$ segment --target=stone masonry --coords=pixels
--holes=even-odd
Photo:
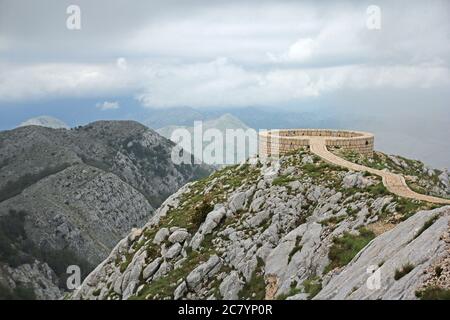
[[[319,138],[324,139],[326,146],[331,146],[340,147],[347,150],[351,150],[362,154],[372,156],[374,145],[374,135],[367,132],[339,130],[317,129],[284,129],[282,130],[276,130],[266,131],[259,134],[259,152],[260,156],[282,155],[290,152],[305,146],[309,146],[311,138]]]

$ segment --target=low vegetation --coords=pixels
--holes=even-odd
[[[226,198],[227,193],[231,192],[244,183],[253,183],[258,176],[260,169],[248,165],[236,166],[226,167],[217,171],[208,177],[197,181],[191,185],[189,191],[182,195],[178,206],[170,210],[160,221],[158,225],[146,230],[144,242],[149,239],[153,239],[156,231],[163,227],[169,228],[173,226],[185,228],[192,234],[196,232],[207,216],[213,209],[215,204],[223,202]],[[215,253],[212,243],[214,235],[210,234],[203,239],[201,250],[187,250],[187,259],[179,268],[173,269],[164,276],[149,283],[145,283],[143,288],[137,296],[130,297],[132,299],[155,299],[172,296],[178,280],[184,278],[196,267],[203,262],[207,261],[209,257]],[[243,289],[242,294],[251,299],[263,299],[265,294],[265,286],[262,274],[262,261],[258,260],[258,265],[250,280],[251,286],[247,289]],[[148,243],[148,248],[152,248],[148,254],[148,260],[154,259],[158,254],[153,245]],[[132,254],[123,261],[115,261],[125,270],[132,258]],[[206,194],[202,194],[206,187],[213,185]],[[221,225],[226,225],[227,221],[223,221]],[[217,288],[211,288],[217,294]],[[109,295],[115,295],[111,291]]]
[[[0,261],[7,264],[11,267],[15,268],[23,264],[30,264],[37,260],[45,262],[52,268],[58,277],[60,282],[59,284],[61,288],[65,288],[65,285],[67,276],[66,269],[68,265],[78,265],[83,272],[82,277],[86,276],[93,268],[88,262],[74,253],[74,252],[67,248],[58,250],[38,247],[27,235],[25,231],[25,223],[28,212],[11,210],[7,215],[0,216]]]
[[[407,263],[399,269],[396,269],[394,276],[394,279],[397,280],[401,279],[403,277],[409,273],[414,269],[414,265],[410,264],[412,263]]]
[[[145,285],[141,292],[136,296],[129,298],[133,300],[152,299],[156,299],[169,296],[173,297],[173,293],[176,288],[178,280],[185,277],[196,267],[200,264],[208,260],[210,253],[200,253],[196,251],[190,251],[185,262],[178,268],[172,270],[166,275],[155,280],[150,283]]]
[[[429,287],[425,289],[420,291],[416,291],[416,297],[417,297],[422,300],[450,300],[450,291],[449,289],[445,289],[432,286],[434,287]]]
[[[322,289],[322,285],[320,277],[316,276],[306,279],[303,283],[304,291],[309,294],[307,299],[311,299],[317,295]]]
[[[374,152],[372,157],[368,157],[349,150],[336,149],[332,150],[335,154],[349,161],[379,170],[383,170],[387,169],[391,172],[401,174],[406,177],[406,181],[409,187],[414,191],[420,193],[443,197],[443,195],[435,192],[437,186],[441,188],[439,176],[443,171],[425,168],[425,164],[417,160],[413,160],[398,156],[389,156],[380,152]],[[450,195],[446,195],[448,199]]]
[[[19,194],[26,188],[34,184],[40,180],[46,177],[57,173],[69,167],[71,164],[66,163],[53,167],[49,167],[40,171],[36,173],[27,173],[20,177],[15,180],[11,180],[6,183],[0,190],[0,202],[4,201],[15,196]]]
[[[435,215],[428,219],[424,224],[417,232],[414,238],[414,239],[418,237],[426,230],[433,225],[436,220],[438,219],[438,215]]]
[[[356,255],[360,251],[373,239],[375,238],[375,234],[371,231],[364,228],[360,228],[358,234],[353,234],[346,232],[342,237],[338,237],[334,239],[332,247],[330,249],[328,256],[330,260],[329,265],[325,269],[324,273],[327,273],[333,269],[347,265]]]
[[[257,258],[258,262],[257,266],[255,270],[252,274],[251,279],[245,284],[243,288],[239,293],[239,299],[243,299],[262,300],[265,298],[265,285],[264,274],[263,269],[264,263],[261,258]]]
[[[19,284],[18,283],[14,289],[12,289],[12,290],[4,286],[0,283],[0,300],[35,300],[36,298],[33,288],[27,285]]]
[[[286,175],[282,175],[282,176],[277,177],[272,181],[272,185],[279,186],[283,186],[289,183],[290,182],[294,181],[295,179]]]

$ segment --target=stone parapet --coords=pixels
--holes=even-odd
[[[311,139],[323,139],[327,147],[339,147],[344,149],[353,151],[370,156],[373,154],[374,144],[374,135],[367,132],[344,130],[314,129],[284,129],[280,130],[272,130],[259,133],[259,153],[261,156],[282,155],[291,152],[300,148],[311,144]]]

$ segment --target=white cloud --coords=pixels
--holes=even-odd
[[[93,97],[102,95],[117,94],[128,92],[133,85],[133,79],[135,76],[120,69],[113,64],[46,63],[25,65],[9,64],[0,64],[2,71],[0,74],[0,101],[16,101],[36,99],[47,97],[70,97],[89,96]]]
[[[0,101],[22,100],[50,96],[85,96],[98,97],[106,95],[134,95],[144,106],[159,107],[190,106],[197,107],[233,107],[267,105],[279,105],[318,97],[341,90],[370,90],[380,88],[414,89],[421,88],[446,88],[450,86],[450,75],[448,67],[442,63],[434,63],[411,65],[396,64],[379,66],[363,65],[338,66],[315,68],[305,68],[292,66],[285,68],[276,64],[264,69],[248,68],[233,62],[226,58],[218,58],[212,61],[203,63],[165,64],[140,61],[136,63],[127,62],[127,69],[123,70],[112,64],[108,65],[64,64],[47,64],[25,67],[3,66],[5,71],[0,77]],[[117,107],[113,104],[106,102],[98,107],[102,109],[112,109]]]
[[[317,45],[316,41],[310,38],[301,38],[296,41],[288,48],[287,52],[278,55],[274,53],[270,52],[267,53],[268,58],[273,62],[277,63],[290,62],[307,62],[313,55],[316,49]]]
[[[115,101],[114,102],[104,101],[104,102],[95,104],[97,105],[95,106],[103,111],[112,110],[114,110],[119,109],[120,107],[119,103]]]
[[[128,66],[127,61],[125,58],[121,57],[117,59],[116,62],[117,67],[122,70],[127,70]]]
[[[221,58],[209,63],[172,66],[154,66],[149,69],[151,73],[147,72],[144,78],[145,88],[136,96],[145,105],[155,107],[189,106],[204,107],[233,107],[257,105],[274,105],[298,101],[319,96],[339,90],[369,90],[381,88],[389,88],[408,89],[437,87],[444,88],[450,85],[450,76],[448,68],[442,65],[418,65],[406,66],[402,65],[384,66],[366,66],[362,65],[321,68],[274,68],[267,70],[248,70],[223,58]]]
[[[381,1],[383,23],[381,30],[373,31],[366,29],[366,7],[349,2],[326,5],[290,1],[266,2],[256,5],[244,1],[215,4],[204,2],[202,6],[177,4],[167,9],[166,5],[136,1],[133,6],[112,6],[106,15],[123,11],[121,27],[110,25],[112,31],[104,35],[105,28],[95,28],[96,23],[107,23],[111,20],[104,17],[92,25],[88,32],[72,36],[61,54],[60,37],[68,38],[68,34],[49,25],[45,23],[34,29],[10,19],[5,13],[9,33],[0,30],[0,43],[8,43],[3,56],[14,55],[13,48],[21,52],[21,57],[48,57],[42,61],[30,61],[20,64],[0,63],[0,101],[20,101],[51,97],[94,97],[128,95],[136,96],[144,105],[157,107],[180,106],[206,107],[223,106],[275,105],[319,98],[329,93],[344,90],[364,90],[368,92],[374,88],[444,88],[449,85],[450,44],[447,40],[450,23],[448,12],[449,4],[445,0],[430,3],[414,2],[405,7]],[[97,12],[99,7],[85,1],[86,12]],[[149,6],[155,9],[143,15]],[[47,63],[54,57],[59,63]],[[57,13],[50,12],[49,19]],[[20,13],[18,6],[14,12]],[[39,37],[42,41],[32,41]],[[108,63],[98,63],[107,59]]]

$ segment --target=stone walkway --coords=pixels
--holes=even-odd
[[[311,152],[322,158],[326,161],[339,166],[345,167],[354,171],[366,171],[381,177],[384,185],[390,192],[402,197],[439,204],[450,204],[450,200],[426,195],[412,191],[407,185],[403,176],[386,171],[376,169],[353,163],[335,155],[328,150],[325,144],[325,139],[318,137],[310,137],[309,141]]]

